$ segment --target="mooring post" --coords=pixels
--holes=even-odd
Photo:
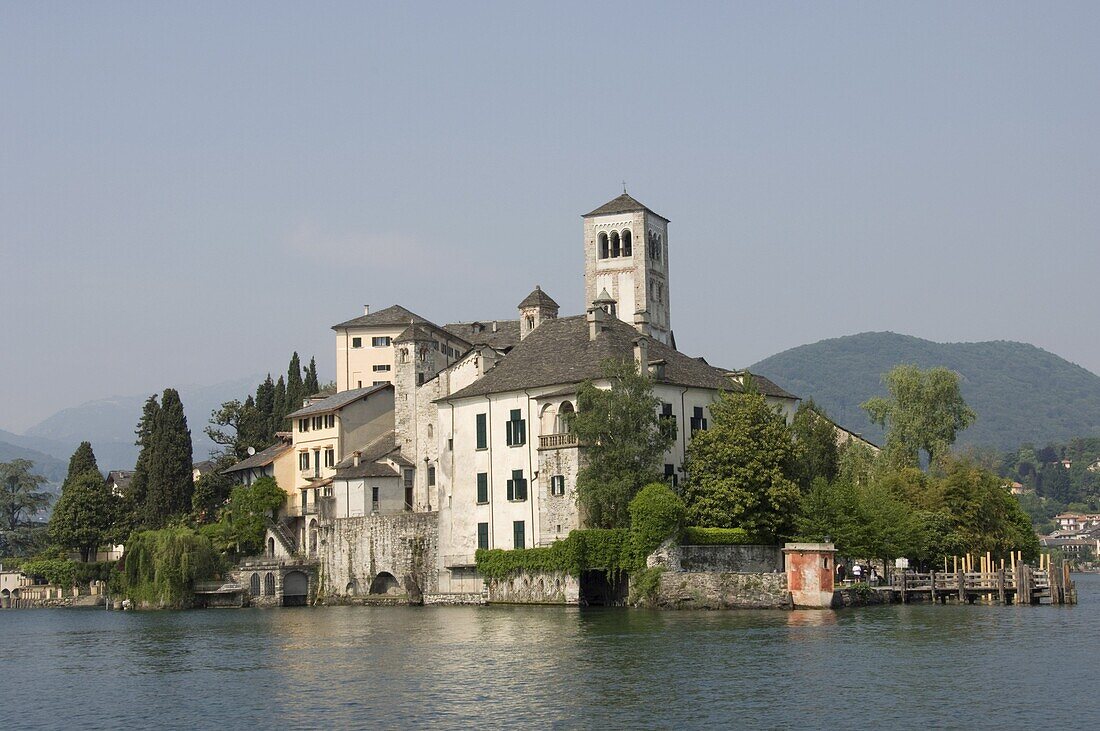
[[[997,579],[998,601],[1002,604],[1006,604],[1005,583],[1005,576],[1003,566],[1002,568],[996,572]]]
[[[931,601],[934,604],[936,600],[936,574],[934,570],[930,570],[929,578],[930,580]]]
[[[957,589],[958,593],[958,598],[960,602],[964,602],[966,599],[966,589],[965,566],[964,568],[959,570],[956,574]]]

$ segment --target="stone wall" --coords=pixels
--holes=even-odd
[[[320,548],[322,580],[321,594],[330,597],[353,597],[369,594],[376,578],[383,574],[391,575],[399,586],[396,593],[406,593],[411,587],[417,601],[420,593],[437,593],[438,537],[438,513],[431,512],[390,515],[373,515],[351,518],[341,518],[326,522],[322,527],[323,544]]]
[[[560,604],[579,604],[580,586],[577,578],[561,572],[529,573],[525,572],[508,578],[488,580],[487,600],[491,603]]]
[[[784,569],[782,550],[778,546],[758,545],[675,545],[667,542],[651,555],[647,562],[650,567],[659,566],[673,572],[722,572],[745,573],[781,573]]]
[[[658,589],[652,603],[656,608],[671,609],[788,609],[792,607],[786,576],[782,573],[684,572],[664,571],[661,576]]]

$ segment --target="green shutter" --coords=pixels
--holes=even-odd
[[[525,548],[525,525],[524,521],[514,521],[514,549],[521,549]]]
[[[488,502],[488,477],[487,473],[477,473],[477,503],[484,503]]]
[[[489,549],[489,538],[488,523],[479,523],[477,537],[479,549]]]
[[[476,449],[483,449],[487,448],[486,414],[478,414],[476,418]]]

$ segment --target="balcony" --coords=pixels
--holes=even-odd
[[[578,445],[578,440],[577,436],[571,433],[555,433],[557,434],[539,435],[539,450],[559,449],[577,447]]]
[[[463,568],[476,566],[476,563],[474,554],[459,554],[457,555],[444,555],[443,561],[445,568]]]

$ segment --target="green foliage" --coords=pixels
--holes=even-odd
[[[182,607],[189,603],[194,582],[215,578],[221,569],[220,557],[208,538],[186,527],[173,527],[160,530],[136,532],[129,537],[124,562],[123,590],[126,596],[136,602],[158,607]]]
[[[306,369],[303,384],[304,392],[306,397],[316,395],[321,389],[318,379],[315,357],[311,357],[309,364]]]
[[[573,530],[568,537],[547,547],[511,550],[493,549],[479,549],[475,555],[478,571],[483,577],[499,579],[520,572],[563,572],[578,577],[582,571],[599,570],[614,572],[633,569],[637,566],[630,534],[628,530],[599,529]]]
[[[605,377],[610,383],[610,389],[597,388],[592,382],[585,382],[578,391],[577,412],[570,418],[569,427],[584,446],[586,462],[577,477],[577,499],[588,525],[595,528],[626,528],[629,524],[629,504],[642,486],[657,478],[664,454],[675,441],[673,424],[658,417],[659,400],[652,394],[652,381],[647,375],[641,374],[632,362],[607,361],[603,364]]]
[[[143,524],[145,517],[145,510],[150,478],[150,467],[155,449],[154,442],[154,434],[160,411],[160,405],[156,395],[152,395],[146,401],[138,424],[135,430],[136,444],[140,448],[133,476],[126,493],[122,496],[125,519],[119,522],[125,523],[132,530]]]
[[[115,521],[118,513],[118,500],[109,490],[103,478],[97,470],[78,475],[69,480],[54,509],[49,524],[50,538],[59,546],[80,552],[82,560],[86,561],[95,554],[99,547],[114,538]]]
[[[660,586],[660,578],[665,571],[664,567],[652,567],[637,571],[632,577],[628,602],[632,605],[645,605],[656,599]]]
[[[50,494],[37,488],[46,481],[42,476],[32,473],[33,463],[23,459],[16,459],[10,462],[0,462],[0,554],[17,555],[26,555],[33,551],[39,542],[38,537],[41,532],[30,522],[30,518],[47,507],[51,498]]]
[[[654,482],[642,488],[630,503],[629,510],[631,521],[631,537],[636,560],[644,564],[645,558],[670,537],[678,535],[683,526],[687,511],[683,501],[665,482]]]
[[[148,483],[144,511],[145,525],[151,528],[159,528],[165,526],[175,517],[189,513],[192,507],[192,493],[194,486],[192,470],[192,442],[182,404],[177,391],[170,388],[163,392],[160,408],[155,421],[151,441],[151,450],[148,456]]]
[[[284,503],[286,499],[286,493],[277,484],[273,477],[263,477],[255,481],[250,485],[240,485],[232,489],[226,514],[236,545],[236,553],[245,555],[262,552],[267,522]]]
[[[820,478],[831,481],[836,478],[839,468],[839,453],[836,428],[821,409],[811,400],[801,403],[791,423],[791,430],[795,440],[794,477],[803,492],[809,490],[815,479]]]
[[[750,545],[763,543],[742,528],[718,528],[690,526],[683,528],[680,537],[680,543],[684,545]]]
[[[71,457],[69,463],[67,476],[62,485],[62,493],[68,484],[76,478],[89,472],[93,472],[102,476],[97,463],[91,444],[87,441],[82,441]]]
[[[80,562],[59,558],[37,558],[32,560],[24,561],[19,568],[27,575],[46,579],[48,583],[66,588],[73,586],[86,586],[93,581],[110,581],[116,568],[116,562]]]
[[[232,478],[224,473],[225,468],[230,467],[234,460],[229,457],[221,457],[213,470],[201,476],[195,483],[192,498],[192,514],[196,524],[204,524],[214,521],[217,517],[219,510],[227,503],[230,493],[234,486]]]
[[[710,430],[696,432],[688,448],[687,481],[684,491],[691,524],[707,527],[740,527],[770,542],[779,540],[791,534],[799,503],[799,488],[792,479],[795,450],[791,432],[778,409],[769,405],[762,394],[750,392],[725,392],[710,407]]]
[[[912,365],[897,365],[882,377],[890,397],[873,397],[862,404],[873,422],[885,428],[887,458],[894,464],[900,466],[918,466],[922,450],[932,463],[945,456],[959,432],[975,421],[975,414],[966,404],[961,395],[958,374],[941,367],[934,368],[924,371]]]

